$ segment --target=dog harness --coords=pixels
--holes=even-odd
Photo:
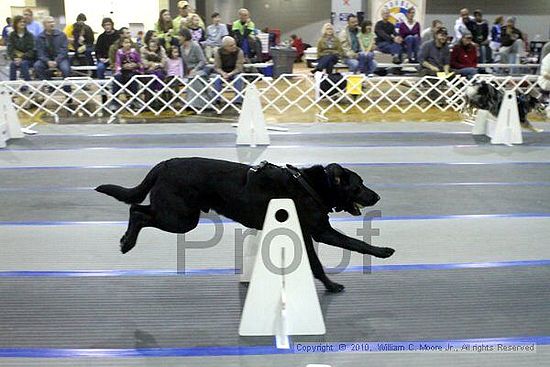
[[[247,181],[249,180],[251,175],[255,174],[269,166],[277,167],[279,169],[288,171],[292,177],[296,180],[321,207],[325,208],[328,212],[332,212],[333,210],[325,204],[317,192],[311,186],[306,180],[303,176],[299,169],[289,164],[286,165],[286,169],[282,167],[272,164],[266,161],[262,161],[261,163],[255,166],[250,167],[247,176]],[[330,188],[330,180],[328,184]]]
[[[287,169],[291,174],[311,196],[315,201],[329,212],[333,212],[332,208],[328,207],[323,201],[317,193],[309,184],[303,176],[299,169],[289,164],[286,164]]]

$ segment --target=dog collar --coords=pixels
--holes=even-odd
[[[312,197],[317,203],[330,212],[334,211],[325,204],[316,191],[309,184],[303,176],[301,172],[295,167],[289,164],[286,164],[287,169],[291,174],[301,185]]]

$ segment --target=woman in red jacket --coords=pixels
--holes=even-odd
[[[451,54],[450,63],[451,68],[457,73],[468,78],[469,78],[478,73],[477,64],[477,50],[472,41],[472,34],[469,32],[465,32],[462,37],[459,43],[453,47]]]
[[[296,50],[296,57],[295,62],[301,62],[304,54],[304,44],[301,38],[300,38],[295,34],[293,34],[289,37],[291,37],[291,47],[294,47]]]

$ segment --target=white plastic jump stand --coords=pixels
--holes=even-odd
[[[489,112],[484,110],[478,111],[472,133],[478,135],[486,135],[490,137],[492,144],[504,144],[510,146],[514,144],[523,144],[522,134],[515,91],[506,91],[495,123],[492,118]]]
[[[240,283],[248,283],[250,282],[259,246],[259,241],[261,237],[261,231],[258,231],[255,236],[250,235],[245,238],[243,242],[243,256],[242,271],[240,277]]]
[[[315,95],[315,99],[318,100],[320,99],[321,91],[321,84],[323,77],[324,73],[320,71],[316,71],[314,74],[314,85]]]
[[[10,139],[14,139],[21,138],[24,136],[21,130],[21,126],[16,112],[12,104],[10,95],[9,94],[5,87],[0,87],[0,130],[5,131],[0,140],[5,139],[4,142]]]
[[[488,110],[478,110],[476,113],[475,119],[472,130],[472,134],[475,135],[489,135],[488,133],[488,129],[489,123],[492,117],[492,116]]]
[[[246,89],[242,108],[237,129],[237,145],[248,145],[254,147],[258,145],[269,145],[270,141],[261,104],[258,90],[252,83]]]
[[[303,239],[302,233],[294,203],[291,199],[272,199],[269,204],[259,242],[259,246],[241,319],[239,330],[240,336],[275,336],[277,348],[290,348],[289,335],[324,335],[326,331],[323,317]]]
[[[314,74],[314,83],[315,99],[317,102],[320,98],[321,96],[321,84],[324,74],[324,73],[320,71],[316,71]],[[325,115],[321,113],[317,113],[315,116],[320,120],[324,121],[328,121],[328,119]]]
[[[8,141],[7,125],[5,122],[1,121],[0,122],[0,148],[4,148],[7,146],[6,144],[7,139]]]

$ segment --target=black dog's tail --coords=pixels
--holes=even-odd
[[[135,204],[143,202],[157,179],[162,163],[155,166],[138,186],[131,188],[126,188],[121,186],[109,184],[98,186],[95,190],[99,192],[113,197],[122,202],[129,204]]]

